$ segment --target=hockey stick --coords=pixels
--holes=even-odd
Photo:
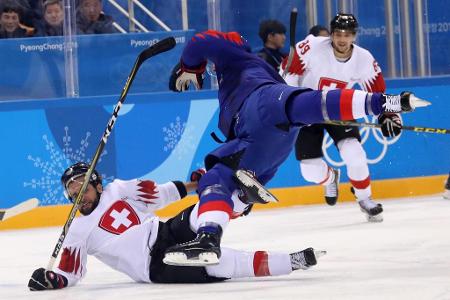
[[[6,209],[0,209],[0,221],[2,221],[22,213],[26,212],[35,208],[39,205],[39,200],[36,198],[32,198],[27,200],[26,200],[10,208]]]
[[[450,129],[440,128],[423,127],[415,126],[409,126],[403,125],[401,130],[406,130],[418,132],[423,133],[449,134],[450,134]],[[334,121],[328,121],[324,123],[327,124],[343,126],[364,127],[375,128],[381,128],[382,126],[381,124],[371,123],[346,121],[336,121],[332,120]]]
[[[106,144],[108,138],[115,124],[120,108],[124,101],[137,72],[142,63],[151,57],[172,49],[176,43],[174,37],[169,37],[162,40],[141,52],[138,56],[132,69],[128,77],[124,87],[105,130],[92,160],[89,168],[85,175],[83,184],[75,200],[61,234],[55,247],[47,267],[47,270],[52,270],[55,262],[69,229],[78,209],[82,198],[88,186],[91,175]]]
[[[297,8],[293,8],[290,15],[290,29],[289,27],[290,32],[289,36],[290,40],[290,48],[287,62],[285,68],[283,72],[282,76],[284,79],[289,69],[292,64],[293,58],[295,54],[295,45],[296,43],[295,38],[296,28],[297,12]]]

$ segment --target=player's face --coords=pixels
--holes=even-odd
[[[335,51],[339,54],[343,55],[350,54],[355,37],[355,34],[349,31],[343,31],[335,30],[331,35],[331,39],[333,43],[333,47]]]
[[[80,203],[79,209],[80,213],[84,215],[88,215],[97,207],[99,200],[99,195],[102,191],[102,185],[98,184],[96,188],[92,184],[88,184],[88,186],[84,194]],[[67,191],[70,198],[74,200],[76,199],[81,189],[83,183],[82,178],[79,180],[75,180],[71,182],[68,186]]]

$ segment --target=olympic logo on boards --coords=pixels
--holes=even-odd
[[[375,164],[381,161],[385,156],[387,152],[389,146],[394,144],[398,141],[402,134],[401,132],[397,137],[391,138],[387,138],[383,136],[381,130],[377,128],[362,127],[360,130],[361,140],[361,145],[365,146],[364,145],[369,139],[372,133],[376,142],[382,145],[381,151],[376,157],[372,158],[370,156],[374,152],[366,152],[367,156],[367,162],[370,164]],[[334,146],[334,142],[332,138],[326,132],[323,142],[322,149],[325,159],[331,164],[337,167],[345,166],[343,160],[337,161],[332,158],[328,152],[328,148]],[[372,116],[370,120],[368,116],[364,116],[364,122],[369,122],[376,123],[377,121],[377,116]]]

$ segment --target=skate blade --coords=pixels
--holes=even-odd
[[[278,202],[278,199],[272,194],[263,186],[257,181],[253,178],[253,177],[248,171],[244,170],[236,170],[235,174],[239,181],[248,188],[256,187],[258,190],[258,194],[261,198],[263,200],[267,203],[272,202]]]
[[[428,101],[417,97],[413,95],[411,95],[410,98],[412,105],[417,108],[418,107],[425,107],[431,105],[432,103]]]
[[[208,252],[202,253],[196,258],[192,258],[188,259],[184,253],[176,252],[173,253],[167,253],[163,259],[163,262],[168,265],[179,266],[187,266],[200,267],[219,264],[219,259],[216,254],[217,253],[212,252]]]
[[[445,190],[445,192],[443,194],[443,198],[448,199],[450,200],[450,190]]]
[[[317,259],[327,254],[327,251],[325,250],[314,250],[314,254],[316,258]]]
[[[265,190],[261,189],[258,190],[258,195],[267,203],[271,202],[275,203],[278,202],[278,199],[273,195]]]
[[[367,215],[366,213],[367,219],[367,221],[373,223],[378,223],[383,222],[383,217],[381,213],[380,214],[373,216]]]

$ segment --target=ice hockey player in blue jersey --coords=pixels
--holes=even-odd
[[[275,174],[281,163],[287,158],[293,147],[300,127],[329,120],[349,120],[361,118],[367,115],[378,115],[384,113],[397,113],[413,111],[416,106],[424,106],[430,103],[419,99],[409,92],[404,92],[399,95],[389,95],[347,89],[339,90],[321,91],[288,86],[283,79],[271,66],[251,52],[248,43],[236,32],[226,33],[210,30],[195,35],[187,44],[183,52],[178,68],[174,69],[170,82],[171,89],[184,92],[192,83],[196,89],[201,89],[206,65],[208,60],[214,64],[219,85],[218,96],[220,108],[219,128],[228,140],[205,157],[205,166],[208,171],[200,180],[198,190],[200,201],[198,212],[198,225],[197,237],[189,242],[173,246],[166,251],[164,262],[173,265],[202,265],[217,264],[221,255],[220,244],[222,233],[228,224],[233,211],[232,193],[243,189],[242,202],[263,202],[272,201],[273,197],[262,188]],[[258,181],[252,181],[252,173]]]

